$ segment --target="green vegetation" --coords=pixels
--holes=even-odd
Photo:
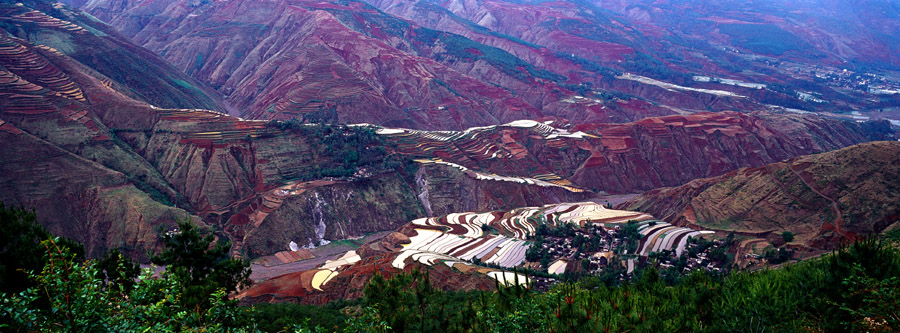
[[[777,250],[771,249],[766,251],[763,256],[767,261],[768,263],[773,264],[780,264],[788,261],[792,259],[794,254],[794,250],[789,250],[782,247]]]
[[[42,269],[48,261],[45,255],[47,250],[40,242],[51,237],[50,233],[38,223],[35,212],[13,207],[8,207],[0,202],[0,256],[0,292],[17,293],[35,285],[28,277],[28,272],[38,271]],[[77,258],[83,258],[85,251],[83,246],[74,241],[66,239],[60,239],[57,243],[61,246],[67,247],[72,255]]]
[[[467,298],[465,293],[444,293],[434,287],[430,282],[429,275],[414,269],[410,274],[400,274],[389,279],[377,274],[370,281],[364,291],[364,304],[385,314],[390,314],[383,317],[389,327],[396,331],[414,331],[419,332],[440,331],[450,329],[462,329],[458,325],[463,322],[468,310],[465,304]]]
[[[575,283],[558,284],[543,294],[521,287],[498,287],[496,292],[439,292],[425,285],[427,277],[402,274],[390,279],[376,278],[367,289],[365,307],[360,312],[371,315],[365,320],[373,325],[380,323],[396,331],[423,332],[428,330],[486,332],[532,331],[538,332],[627,331],[856,331],[893,330],[900,326],[900,318],[896,313],[900,301],[900,250],[875,239],[856,243],[824,258],[792,265],[780,269],[733,273],[727,276],[717,276],[702,272],[696,272],[670,285],[662,273],[653,268],[642,271],[631,281],[618,286],[608,286],[597,277],[587,278]]]
[[[183,307],[180,300],[184,297],[182,284],[173,274],[165,273],[159,278],[153,278],[150,269],[144,272],[130,291],[120,284],[105,281],[101,278],[100,267],[95,260],[79,261],[69,248],[62,246],[55,240],[47,240],[41,243],[46,249],[47,262],[41,271],[28,274],[36,286],[17,294],[0,294],[0,329],[8,331],[89,332],[180,331],[223,331],[232,327],[239,310],[221,289],[207,295],[196,295],[208,298],[207,307]]]
[[[192,331],[196,332],[245,331],[351,332],[457,332],[708,331],[893,331],[900,328],[900,251],[892,243],[871,239],[854,243],[826,257],[789,265],[776,269],[718,275],[700,271],[675,279],[651,266],[629,279],[605,281],[603,277],[585,277],[577,281],[554,285],[546,292],[537,292],[528,286],[495,286],[495,291],[444,292],[434,286],[428,273],[415,270],[388,278],[377,273],[364,289],[364,297],[354,301],[338,301],[322,307],[292,304],[265,304],[250,308],[237,307],[226,295],[245,278],[245,263],[224,258],[221,246],[212,246],[212,238],[184,222],[179,233],[166,236],[166,248],[157,259],[170,265],[157,277],[148,269],[135,279],[136,266],[119,254],[111,253],[101,260],[82,260],[57,238],[35,243],[33,238],[46,235],[33,226],[19,229],[14,235],[32,238],[3,238],[2,248],[37,246],[44,258],[42,268],[24,273],[30,284],[24,291],[0,294],[0,331]],[[5,226],[34,223],[33,213],[0,207]],[[7,269],[2,277],[6,280],[11,272]]]
[[[567,223],[559,224],[552,227],[545,222],[539,222],[534,236],[531,238],[535,240],[526,252],[526,260],[531,261],[536,261],[540,260],[542,264],[547,263],[552,259],[548,251],[543,245],[548,242],[547,237],[572,239],[571,246],[576,249],[581,253],[592,253],[601,250],[601,237],[587,237],[583,234],[577,232],[578,228],[575,224]],[[590,224],[584,230],[589,234],[594,235],[599,230],[603,228],[598,225]]]
[[[304,181],[320,179],[325,177],[346,178],[353,177],[362,169],[373,174],[386,171],[403,170],[409,170],[408,166],[409,160],[396,154],[389,154],[384,140],[376,134],[374,129],[369,127],[326,124],[324,118],[310,119],[311,124],[303,124],[295,119],[288,121],[271,121],[267,126],[278,128],[281,130],[298,131],[308,138],[307,142],[310,144],[313,155],[309,161],[311,166],[303,173],[289,175],[287,180]]]
[[[200,231],[187,222],[180,223],[181,232],[163,237],[167,248],[153,261],[168,265],[157,279],[150,268],[139,274],[139,267],[117,251],[111,251],[99,260],[83,260],[81,245],[74,242],[52,237],[35,222],[34,212],[0,206],[0,218],[5,229],[0,245],[4,249],[2,278],[4,288],[0,294],[0,331],[112,332],[153,331],[222,331],[237,328],[238,318],[246,316],[227,295],[238,286],[246,283],[250,272],[248,263],[228,258],[226,244],[212,246],[213,236],[202,237]]]
[[[724,265],[733,262],[734,256],[733,254],[728,253],[728,249],[732,247],[736,242],[734,233],[730,233],[724,240],[723,246],[718,247],[711,251],[709,251],[708,260],[720,263]],[[693,237],[688,239],[688,244],[696,244],[696,246],[691,246],[686,249],[685,255],[689,258],[697,258],[699,253],[703,253],[715,245],[715,242],[706,239],[702,237]],[[676,268],[684,268],[676,265]]]
[[[102,280],[107,281],[112,289],[121,289],[128,292],[133,291],[136,283],[136,279],[140,276],[141,270],[139,265],[130,260],[117,249],[108,252],[100,259],[96,262],[99,276]]]
[[[900,242],[900,228],[885,232],[884,235],[885,239],[886,239],[893,242]]]
[[[793,241],[794,239],[794,235],[792,232],[788,231],[785,231],[782,233],[782,237],[785,243],[788,243]]]
[[[620,232],[620,237],[625,239],[625,249],[627,249],[628,253],[635,253],[638,249],[639,241],[641,236],[638,230],[639,224],[635,221],[628,221],[622,228]]]
[[[337,331],[346,326],[346,321],[351,318],[341,310],[346,308],[359,306],[360,301],[337,301],[324,306],[305,305],[292,303],[277,303],[273,304],[265,303],[255,305],[251,308],[247,307],[243,313],[248,314],[240,318],[241,326],[250,327],[256,324],[256,329],[266,332],[279,332],[295,326],[306,327],[312,326],[333,331]]]
[[[228,293],[236,291],[240,287],[249,285],[250,266],[249,262],[230,258],[228,254],[231,246],[227,243],[220,242],[213,244],[215,238],[213,234],[209,233],[204,236],[199,229],[190,222],[179,222],[179,231],[175,233],[167,233],[162,237],[167,249],[151,259],[154,264],[166,267],[167,274],[179,284],[181,296],[178,300],[184,308],[204,307],[211,307],[209,296],[220,290]]]

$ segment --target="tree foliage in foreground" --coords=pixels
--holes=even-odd
[[[50,233],[38,223],[35,212],[13,207],[8,207],[0,202],[0,292],[20,292],[33,285],[32,281],[28,279],[27,272],[41,270],[46,262],[46,251],[40,242],[51,237]],[[82,245],[74,241],[62,238],[58,243],[69,248],[71,252],[79,258],[84,256],[84,249]]]
[[[159,256],[170,268],[156,278],[148,268],[135,280],[135,265],[118,253],[99,260],[84,260],[57,238],[36,243],[33,236],[23,241],[5,234],[3,249],[8,251],[11,244],[38,246],[43,265],[39,269],[22,271],[29,287],[23,291],[0,294],[0,331],[101,332],[141,331],[164,332],[178,331],[197,332],[287,330],[302,332],[507,332],[749,331],[900,331],[900,251],[895,245],[873,239],[857,242],[828,256],[775,269],[715,276],[700,271],[672,281],[651,267],[627,282],[612,287],[599,278],[588,277],[574,283],[562,283],[541,294],[524,286],[497,286],[496,291],[444,292],[432,286],[428,273],[415,271],[386,278],[377,274],[366,287],[363,300],[320,308],[288,305],[262,306],[257,309],[239,307],[226,295],[246,278],[246,263],[231,261],[211,237],[183,223],[181,233],[166,238],[167,249]],[[261,325],[256,323],[271,320],[279,316],[295,319]],[[11,214],[0,210],[22,221],[26,213]],[[332,319],[311,321],[326,314]]]
[[[576,283],[559,284],[546,293],[536,293],[520,287],[499,287],[497,292],[442,292],[426,286],[427,279],[420,273],[402,274],[389,279],[375,277],[365,291],[372,322],[385,322],[396,331],[415,332],[443,331],[460,332],[596,332],[655,331],[678,332],[709,331],[895,331],[900,329],[900,253],[895,246],[873,239],[855,243],[829,256],[776,269],[753,272],[737,272],[721,277],[697,271],[670,286],[654,268],[643,271],[630,282],[611,287],[594,278],[586,278]]]
[[[166,247],[153,261],[166,266],[166,270],[157,277],[151,268],[141,272],[139,266],[114,249],[98,260],[84,260],[82,247],[76,242],[53,237],[36,223],[34,213],[16,209],[10,209],[0,205],[0,218],[7,232],[0,239],[0,248],[7,254],[28,255],[28,258],[4,258],[0,279],[17,283],[12,285],[22,289],[6,288],[0,294],[0,331],[120,332],[143,331],[207,331],[240,330],[241,319],[247,317],[234,301],[228,299],[228,294],[249,282],[249,263],[229,258],[227,254],[229,246],[221,243],[215,244],[213,235],[203,235],[201,231],[188,222],[179,222],[180,232],[167,235],[163,238]]]
[[[146,269],[130,289],[123,284],[105,281],[102,277],[102,271],[96,260],[80,261],[68,248],[60,246],[54,239],[40,243],[46,248],[48,260],[41,271],[29,274],[36,286],[16,294],[5,294],[0,297],[0,329],[7,331],[76,332],[129,332],[224,331],[230,328],[240,314],[240,308],[233,305],[222,288],[207,295],[209,306],[204,308],[187,308],[182,306],[183,288],[178,280],[169,271],[154,279],[152,270]],[[124,277],[128,269],[125,264],[126,260],[120,260],[120,277]],[[45,296],[50,304],[46,307],[35,304]]]
[[[208,233],[205,236],[201,230],[188,221],[179,222],[179,232],[162,236],[166,248],[159,254],[151,259],[154,264],[164,266],[171,277],[179,282],[182,296],[179,300],[182,306],[189,308],[210,306],[209,296],[220,289],[227,293],[234,292],[239,288],[250,284],[249,276],[251,272],[249,262],[231,258],[228,254],[231,244],[224,242],[215,242],[214,234]]]

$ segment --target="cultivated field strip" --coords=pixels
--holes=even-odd
[[[409,240],[395,253],[391,263],[392,268],[403,270],[413,263],[429,266],[443,264],[449,267],[474,267],[479,264],[485,264],[500,268],[479,268],[475,270],[496,279],[502,283],[515,283],[516,274],[502,270],[520,267],[525,263],[525,256],[532,243],[528,238],[536,234],[537,229],[543,224],[554,226],[570,224],[581,227],[592,224],[611,229],[631,221],[639,222],[638,230],[642,236],[638,246],[638,256],[665,250],[674,250],[680,254],[687,245],[687,238],[696,236],[706,232],[677,227],[655,219],[651,216],[643,213],[610,209],[593,202],[580,202],[545,205],[540,207],[524,207],[506,211],[452,213],[441,216],[411,220],[409,231],[403,231]],[[338,271],[360,260],[358,254],[349,252],[343,258],[321,265],[320,270]],[[318,289],[331,278],[331,273],[321,272],[315,274],[311,288]],[[549,273],[564,274],[570,263],[565,260],[557,260],[549,268]],[[519,276],[519,283],[525,283],[525,276]]]
[[[550,121],[545,123],[529,120],[521,120],[502,125],[471,128],[464,131],[429,131],[395,128],[387,128],[369,125],[376,128],[376,133],[390,138],[398,143],[397,148],[402,153],[414,156],[430,155],[435,157],[419,160],[419,162],[445,165],[457,168],[479,179],[525,183],[542,186],[559,186],[574,192],[580,192],[584,190],[576,188],[569,182],[546,167],[524,158],[530,152],[516,141],[521,139],[538,140],[548,147],[574,146],[575,142],[582,141],[588,138],[595,139],[599,137],[578,131],[574,132],[552,126]],[[477,168],[483,161],[500,159],[515,160],[519,163],[529,163],[534,171],[532,175],[501,175]]]
[[[502,181],[541,186],[544,187],[557,187],[565,189],[571,192],[579,193],[585,190],[564,184],[571,184],[566,181],[562,181],[558,176],[546,174],[539,175],[546,179],[550,179],[550,181],[527,177],[518,177],[497,175],[497,174],[481,172],[472,170],[462,165],[450,162],[443,161],[442,159],[417,159],[413,161],[423,164],[434,164],[452,167],[471,174],[475,179],[482,180]]]
[[[675,251],[676,256],[680,256],[683,252],[687,245],[687,240],[692,237],[696,237],[700,235],[714,233],[711,231],[701,231],[674,226],[668,223],[660,221],[647,221],[638,228],[639,232],[642,236],[638,248],[638,254],[646,256],[653,252],[670,251]]]
[[[0,64],[9,72],[16,73],[19,77],[51,91],[56,95],[81,102],[87,101],[82,90],[69,76],[54,65],[44,56],[32,49],[27,47],[14,38],[0,35]]]
[[[204,124],[205,128],[214,128],[218,130],[200,132],[189,130],[183,132],[184,141],[206,145],[235,140],[245,140],[249,138],[256,138],[265,135],[274,135],[280,133],[279,129],[266,126],[269,121],[257,120],[247,120],[214,111],[198,109],[159,109],[158,112],[164,120],[168,120],[194,124]]]

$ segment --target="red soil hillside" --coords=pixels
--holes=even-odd
[[[104,77],[104,84],[115,85],[120,92],[134,98],[162,107],[175,107],[220,109],[224,107],[221,100],[215,92],[207,86],[178,71],[158,56],[132,43],[105,24],[79,11],[54,3],[37,0],[0,3],[0,33],[53,49],[89,67]]]
[[[795,243],[813,248],[830,249],[845,241],[880,233],[888,228],[897,228],[900,220],[900,208],[897,204],[900,194],[900,141],[866,143],[830,152],[805,156],[761,167],[741,169],[718,177],[695,180],[683,186],[653,190],[619,205],[619,208],[643,211],[675,224],[724,231],[775,241],[781,238],[782,231],[791,231],[796,237]]]
[[[429,194],[419,196],[414,175],[403,172],[403,161],[384,159],[384,149],[371,133],[358,128],[294,126],[264,121],[247,121],[219,113],[195,109],[161,109],[135,98],[138,88],[100,73],[97,63],[84,63],[55,48],[22,38],[0,35],[0,127],[4,137],[0,143],[0,202],[36,209],[39,219],[50,231],[84,242],[92,256],[117,247],[141,260],[158,247],[158,235],[174,226],[176,219],[194,214],[197,222],[217,225],[223,232],[217,236],[231,238],[235,255],[263,256],[285,250],[292,241],[305,247],[390,229],[425,213],[420,202],[429,200]],[[490,209],[586,199],[587,194],[545,189],[511,182],[482,185],[465,174],[450,174],[439,179],[423,176],[422,181],[464,191],[452,195],[476,194],[466,205]],[[16,17],[3,22],[28,37],[59,33],[73,34],[70,50],[88,49],[81,42],[95,40],[88,26],[46,18],[47,24],[20,23]],[[355,169],[348,173],[344,158],[355,155]],[[31,7],[11,6],[6,13],[31,12]],[[141,77],[123,65],[121,77]],[[181,75],[160,71],[159,78]],[[507,199],[500,193],[524,193]],[[358,140],[339,144],[334,140]],[[123,50],[127,57],[140,57]]]
[[[362,122],[421,129],[458,129],[551,115],[578,123],[634,121],[649,116],[732,110],[751,111],[789,108],[842,113],[888,108],[900,104],[900,94],[889,93],[900,86],[890,57],[874,58],[851,52],[829,53],[828,42],[815,42],[817,32],[801,33],[805,26],[784,10],[775,11],[784,17],[769,17],[746,8],[746,14],[730,13],[722,9],[653,3],[633,8],[608,2],[593,4],[588,2],[414,1],[327,2],[294,0],[263,2],[235,0],[188,4],[171,0],[137,1],[97,0],[85,4],[82,8],[111,24],[138,43],[158,53],[194,77],[213,86],[228,99],[232,113],[258,119],[321,118],[348,123]],[[884,35],[852,20],[845,22],[837,9],[817,14],[851,25],[861,34],[872,37],[862,50],[895,50],[892,41],[877,36]],[[810,19],[814,29],[828,31],[833,39],[851,37],[835,35],[826,19]],[[758,33],[742,21],[763,22]],[[689,29],[682,31],[679,21],[691,15]],[[763,38],[771,31],[784,45]],[[850,50],[858,44],[839,43]]]
[[[864,85],[900,87],[896,79],[900,48],[895,37],[900,33],[897,7],[882,1],[843,2],[839,1],[815,1],[811,2],[730,0],[717,2],[619,1],[518,1],[490,0],[411,1],[370,0],[372,4],[382,10],[430,28],[456,33],[486,44],[502,48],[529,62],[578,82],[591,82],[595,88],[638,96],[655,104],[685,110],[761,109],[758,103],[822,111],[839,111],[880,108],[900,104],[896,95],[872,94]],[[730,91],[750,98],[746,100],[716,97],[695,91],[658,89],[652,85],[613,79],[596,66],[633,73],[682,86]],[[694,79],[695,75],[714,79]]]
[[[625,124],[608,124],[568,127],[561,123],[559,128],[534,121],[521,121],[501,126],[472,129],[462,132],[423,132],[386,129],[380,132],[396,141],[399,151],[409,155],[443,163],[447,162],[484,173],[483,178],[491,178],[490,174],[525,177],[561,185],[614,193],[634,193],[659,187],[679,185],[697,178],[719,175],[741,167],[758,166],[805,154],[827,151],[871,140],[891,138],[893,132],[886,122],[859,123],[824,119],[813,116],[783,114],[723,112],[652,118]]]
[[[97,16],[121,26],[123,32],[145,46],[162,54],[182,70],[215,87],[226,96],[233,111],[246,117],[258,119],[325,118],[347,123],[365,122],[417,128],[463,128],[541,116],[540,110],[506,90],[462,73],[408,49],[408,44],[393,45],[390,41],[352,29],[357,25],[368,25],[367,17],[380,15],[375,8],[356,2],[344,5],[311,1],[285,1],[267,2],[245,1],[218,1],[194,7],[171,1],[128,3],[124,14],[99,3],[87,5]],[[399,33],[414,35],[417,28],[395,18],[393,24],[407,24]],[[138,27],[127,21],[140,16],[143,23]]]

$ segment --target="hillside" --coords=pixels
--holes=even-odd
[[[505,123],[514,120],[554,116],[578,123],[637,121],[644,117],[712,111],[803,110],[851,119],[850,111],[860,112],[859,117],[900,119],[883,113],[900,105],[896,54],[900,46],[890,37],[897,34],[896,8],[880,5],[881,13],[862,12],[855,6],[833,2],[820,7],[803,2],[800,12],[788,10],[796,5],[778,1],[758,9],[752,1],[732,0],[726,5],[565,1],[548,2],[466,1],[347,1],[329,2],[286,0],[259,3],[242,0],[205,2],[91,0],[80,7],[115,27],[127,37],[159,54],[195,78],[216,88],[226,99],[233,114],[256,119],[324,118],[345,122],[367,122],[386,126],[444,130]]]
[[[247,121],[210,111],[194,109],[165,109],[153,105],[178,102],[150,98],[152,92],[169,98],[191,96],[192,90],[160,81],[151,89],[120,78],[141,79],[143,73],[128,65],[133,63],[143,70],[165,62],[137,47],[134,55],[127,47],[116,51],[126,55],[114,78],[100,72],[112,69],[100,63],[75,59],[83,52],[97,52],[117,37],[101,33],[102,23],[76,21],[82,14],[38,3],[31,6],[3,5],[2,25],[24,38],[0,34],[0,114],[3,158],[0,162],[0,200],[7,204],[35,208],[42,223],[53,233],[83,242],[92,257],[115,247],[142,261],[159,246],[159,235],[175,226],[175,220],[187,218],[219,227],[217,236],[233,240],[235,254],[268,255],[285,249],[292,240],[307,246],[393,228],[402,222],[423,214],[413,176],[404,173],[404,158],[385,158],[385,147],[370,129],[325,126],[303,127],[260,121]],[[442,181],[474,193],[528,192],[517,199],[491,201],[491,194],[470,202],[476,207],[512,208],[511,204],[522,205],[586,199],[586,194],[527,188],[531,185],[509,182],[479,186],[461,174],[453,174]],[[188,78],[170,67],[161,67],[153,79]],[[55,34],[72,44],[50,43],[58,40],[41,38]],[[296,225],[297,214],[303,214],[304,225]],[[179,106],[194,106],[189,98]],[[201,101],[202,94],[192,100]]]
[[[900,142],[891,141],[866,143],[830,152],[805,156],[756,168],[745,168],[717,177],[696,180],[679,187],[652,190],[621,204],[619,208],[643,211],[675,224],[725,231],[778,243],[783,231],[791,231],[796,237],[792,244],[815,249],[831,249],[843,242],[897,228],[900,209],[897,205],[898,187]],[[747,246],[753,246],[749,240]]]
[[[318,119],[348,123],[366,122],[394,126],[434,129],[460,129],[544,116],[539,108],[527,103],[515,93],[468,75],[432,58],[453,57],[472,64],[484,53],[503,58],[479,63],[483,70],[518,82],[520,86],[548,95],[552,87],[543,88],[527,71],[537,72],[528,64],[500,50],[481,45],[457,36],[445,36],[436,31],[422,28],[383,14],[362,2],[326,3],[311,1],[280,1],[268,2],[242,1],[212,2],[190,5],[172,1],[157,1],[152,3],[125,2],[112,11],[107,3],[91,2],[85,6],[91,13],[119,27],[122,32],[144,46],[159,53],[182,70],[218,89],[225,96],[234,113],[248,118],[288,120],[293,118]],[[555,101],[562,98],[557,94],[547,99]],[[518,79],[510,75],[525,75]]]
[[[385,128],[376,131],[396,143],[399,152],[429,162],[496,175],[525,177],[564,186],[611,193],[635,193],[664,186],[680,185],[694,179],[722,174],[742,167],[757,166],[811,153],[827,151],[866,141],[893,138],[893,131],[887,122],[870,122],[862,123],[825,119],[809,115],[722,112],[677,116],[654,117],[623,124],[572,125],[560,122],[519,121],[503,125],[469,129],[465,131],[421,131]]]
[[[52,2],[37,0],[29,0],[16,3],[6,2],[0,4],[0,30],[5,38],[14,37],[35,45],[42,45],[52,51],[63,54],[91,69],[102,77],[101,81],[128,96],[161,107],[203,108],[213,110],[223,109],[222,99],[211,88],[178,71],[162,58],[131,42],[109,26],[82,12]],[[4,53],[7,60],[25,61],[26,57],[14,59],[20,55],[15,53]]]
[[[38,208],[39,218],[52,231],[84,242],[92,255],[109,248],[121,248],[140,259],[159,245],[156,235],[173,226],[176,216],[189,216],[217,228],[217,236],[232,240],[234,255],[256,258],[282,252],[293,243],[302,248],[394,229],[414,218],[464,211],[500,210],[557,203],[604,199],[605,193],[633,193],[658,187],[680,185],[695,178],[719,175],[740,167],[753,166],[894,136],[887,122],[853,122],[800,114],[743,113],[727,112],[649,118],[625,124],[573,124],[561,119],[521,120],[457,131],[426,131],[371,125],[320,125],[244,119],[201,109],[162,108],[158,105],[194,106],[204,100],[203,89],[165,82],[192,82],[156,57],[121,40],[98,21],[83,21],[85,14],[36,2],[30,5],[5,5],[2,24],[12,32],[0,38],[1,79],[0,119],[6,129],[3,150],[13,157],[0,162],[2,199],[6,204]],[[115,69],[82,54],[104,49],[92,45],[120,45],[125,64]],[[154,90],[128,79],[141,78],[147,68],[156,68]],[[38,169],[23,159],[33,156],[59,162]]]
[[[897,105],[896,96],[877,96],[886,92],[868,88],[889,86],[897,88],[898,43],[894,37],[900,32],[897,5],[876,1],[845,2],[837,1],[769,1],[765,3],[745,0],[678,2],[642,1],[514,1],[490,0],[415,1],[371,0],[373,5],[384,11],[430,28],[456,33],[489,45],[497,46],[533,63],[575,80],[590,81],[595,89],[637,96],[656,105],[684,110],[720,110],[725,108],[759,110],[760,106],[775,105],[814,111],[861,110]],[[647,80],[624,76],[611,77],[594,66],[637,74],[654,80]],[[735,98],[727,91],[750,98]],[[567,61],[578,64],[574,69]]]
[[[121,142],[107,124],[126,122],[141,126],[152,120],[149,106],[132,98],[146,99],[163,105],[215,107],[215,99],[187,82],[196,82],[171,68],[166,62],[117,36],[109,28],[78,13],[42,2],[28,4],[0,4],[0,121],[2,127],[0,148],[4,157],[0,163],[0,200],[7,204],[33,208],[51,232],[83,242],[89,255],[97,255],[109,248],[120,248],[137,258],[146,259],[146,252],[158,249],[158,234],[174,225],[174,220],[187,218],[202,223],[197,217],[172,205],[183,205],[185,201],[148,162],[133,152],[132,148]],[[110,77],[128,78],[120,82]],[[134,112],[143,107],[144,113]]]

